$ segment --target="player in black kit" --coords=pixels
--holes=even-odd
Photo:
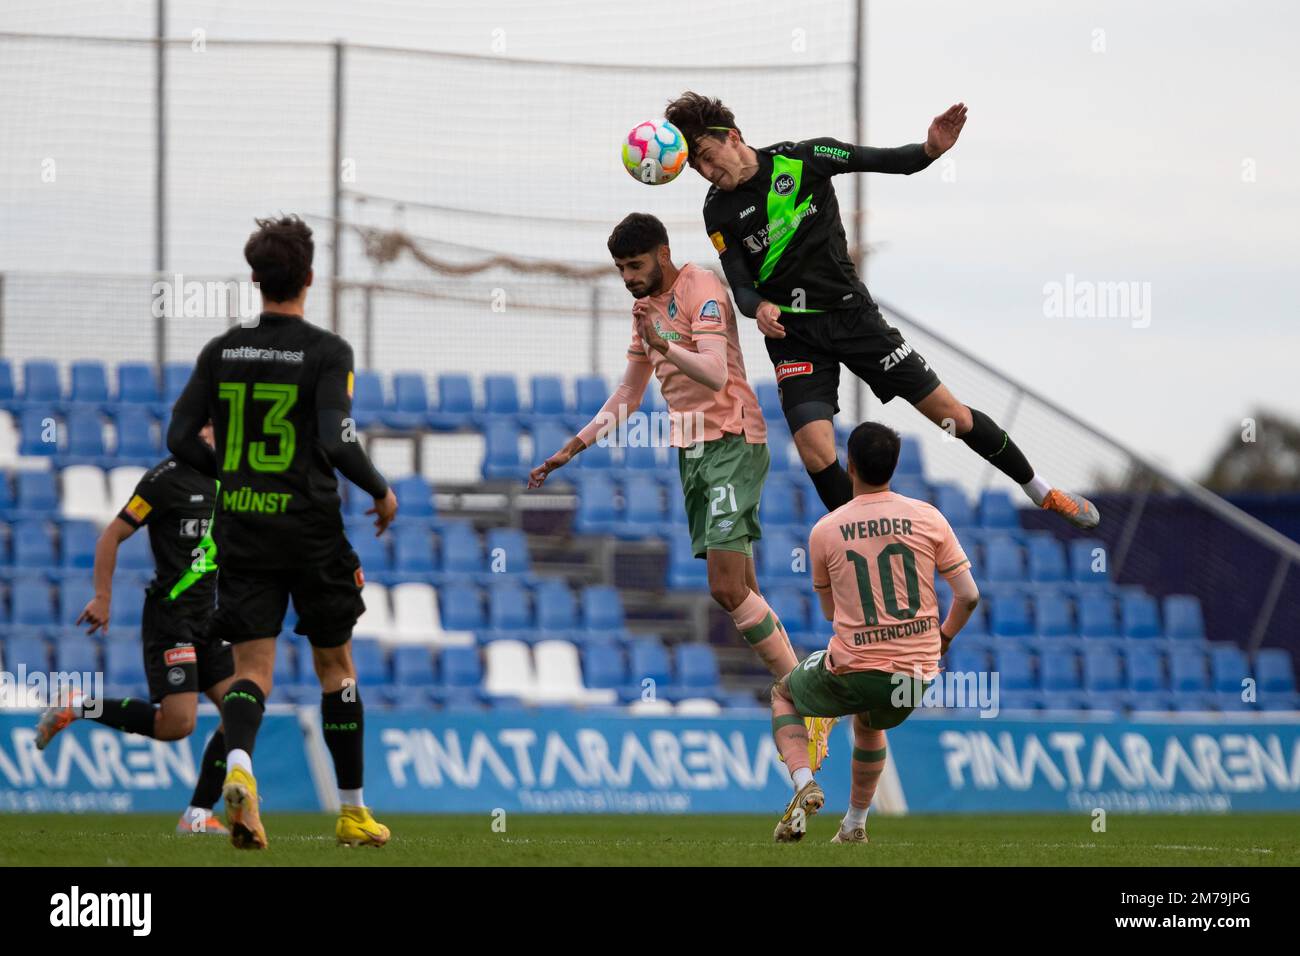
[[[373,498],[376,532],[382,534],[396,516],[397,498],[364,452],[351,417],[353,353],[346,340],[304,320],[304,303],[312,278],[312,232],[298,217],[259,220],[244,249],[254,282],[259,282],[264,310],[256,321],[235,326],[203,347],[192,376],[173,409],[167,446],[178,459],[219,478],[221,486],[215,536],[222,563],[212,634],[234,644],[235,682],[222,699],[228,770],[222,790],[233,844],[239,848],[266,848],[266,834],[261,822],[251,755],[272,680],[276,642],[290,596],[300,617],[294,631],[308,638],[321,688],[324,738],[333,759],[342,809],[335,829],[339,843],[382,846],[390,835],[364,805],[362,793],[364,713],[351,655],[352,628],[364,609],[362,567],[344,532],[335,468]],[[199,438],[200,426],[210,418],[214,425],[216,453]]]
[[[887,324],[858,275],[849,253],[831,177],[850,172],[913,173],[924,169],[954,145],[966,120],[966,106],[957,103],[932,121],[925,142],[889,149],[857,146],[826,138],[754,148],[744,142],[731,111],[719,101],[688,91],[669,104],[665,115],[688,139],[690,165],[712,183],[703,208],[706,229],[719,256],[740,312],[756,319],[775,369],[784,414],[803,463],[829,512],[850,501],[853,487],[836,454],[832,421],[837,411],[840,364],[865,381],[883,403],[900,395],[934,423],[946,429],[1016,482],[1037,506],[1057,512],[1079,528],[1094,528],[1100,519],[1096,508],[1084,497],[1057,489],[1036,474],[1018,447],[990,417],[961,403],[896,329]]]
[[[146,589],[142,625],[142,646],[150,700],[135,698],[80,698],[47,709],[38,720],[36,746],[43,750],[58,732],[80,717],[123,731],[165,741],[187,738],[195,728],[199,693],[208,696],[217,706],[233,681],[234,667],[230,646],[207,633],[215,602],[216,555],[211,530],[218,482],[171,457],[144,474],[129,501],[102,533],[97,543],[93,573],[94,595],[76,621],[108,634],[113,580],[119,546],[142,526],[147,527],[156,573]],[[227,834],[227,830],[211,811],[221,792],[226,746],[220,726],[206,745],[192,799],[175,827],[178,833]],[[201,438],[211,445],[211,425],[202,429]]]

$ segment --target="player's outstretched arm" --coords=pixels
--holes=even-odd
[[[649,362],[642,355],[639,359],[630,353],[622,381],[588,424],[559,450],[530,472],[528,488],[541,487],[549,474],[568,463],[577,454],[587,448],[611,427],[615,427],[621,417],[625,418],[638,409],[652,370]]]
[[[926,141],[892,148],[881,148],[862,145],[851,146],[829,139],[811,141],[815,150],[820,146],[823,150],[814,153],[814,160],[827,166],[827,172],[833,175],[839,172],[868,172],[909,175],[922,170],[954,146],[966,121],[968,108],[959,102],[934,118],[928,129]]]
[[[949,612],[940,628],[941,642],[941,654],[946,652],[952,640],[968,622],[979,602],[979,592],[971,572],[968,568],[948,580],[954,595]]]
[[[88,624],[87,633],[94,634],[97,629],[107,633],[111,607],[113,577],[120,545],[135,532],[136,528],[120,517],[116,518],[105,527],[98,539],[95,550],[93,570],[93,596],[79,615],[76,625]]]

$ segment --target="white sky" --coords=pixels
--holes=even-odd
[[[870,290],[1093,423],[1187,476],[1198,476],[1225,435],[1258,405],[1300,418],[1297,265],[1300,255],[1296,39],[1300,8],[1284,2],[1095,2],[1085,5],[1020,0],[992,4],[874,0],[869,11],[867,141],[890,146],[921,139],[931,116],[960,99],[971,114],[946,176],[938,166],[914,177],[869,177],[869,239],[879,246],[866,275]],[[660,2],[650,5],[587,2],[355,3],[332,0],[177,2],[168,8],[172,36],[203,28],[210,38],[343,39],[487,55],[504,40],[506,56],[638,64],[656,81],[598,90],[601,75],[572,74],[575,85],[544,90],[555,134],[522,142],[518,192],[485,192],[480,201],[520,203],[538,192],[526,166],[535,139],[582,150],[581,96],[593,94],[627,112],[628,127],[687,84],[691,63],[783,63],[845,60],[851,39],[843,3]],[[35,77],[29,63],[12,64],[0,102],[0,270],[76,267],[88,261],[54,240],[41,244],[16,224],[54,218],[25,179],[31,167],[13,133],[35,126],[51,137],[53,109],[85,104],[57,134],[65,169],[84,167],[88,180],[114,155],[117,171],[78,201],[81,229],[110,229],[103,271],[148,268],[150,169],[137,155],[112,153],[115,127],[149,132],[148,59],[138,71],[115,69],[73,86],[74,95],[47,104],[40,99],[77,72],[73,61]],[[432,131],[431,153],[451,144],[468,159],[474,150],[457,141],[457,117],[482,94],[488,115],[527,91],[497,87],[487,74],[433,96],[430,114],[370,107],[355,121],[413,136],[409,163],[366,185],[370,192],[417,196],[472,206],[477,198],[420,168],[421,130]],[[807,92],[780,94],[781,76],[748,74],[720,80],[751,143],[851,131],[837,81],[813,103]],[[153,31],[153,1],[6,0],[0,7],[0,30],[147,36]],[[1149,283],[1152,318],[1145,329],[1124,318],[1047,318],[1043,286],[1069,276],[1077,281]],[[239,269],[238,246],[224,235],[211,252],[176,218],[177,267],[213,271]],[[260,139],[248,145],[291,178],[275,187],[292,209],[297,186],[310,193],[316,156]],[[581,184],[559,189],[556,208],[593,215],[648,195],[628,179],[588,200]],[[196,204],[265,176],[235,167],[193,193]],[[671,184],[661,199],[676,217],[698,209],[699,182]],[[204,154],[213,131],[180,115],[180,157]],[[258,94],[255,80],[233,92],[207,90],[242,106]],[[708,255],[702,234],[680,243],[679,259]],[[102,146],[87,155],[80,133],[98,122]],[[37,113],[23,114],[18,100],[43,103]],[[243,209],[230,229],[247,231]],[[305,136],[321,129],[309,115]]]

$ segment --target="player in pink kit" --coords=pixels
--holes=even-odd
[[[756,398],[747,381],[733,309],[723,284],[712,272],[687,263],[679,270],[673,265],[665,226],[655,217],[634,212],[617,225],[607,244],[626,287],[634,295],[632,336],[623,381],[588,425],[530,473],[529,487],[540,487],[549,475],[637,410],[652,372],[657,376],[672,419],[671,444],[678,448],[678,462],[694,555],[707,561],[709,589],[768,670],[778,678],[788,673],[797,660],[783,625],[758,591],[751,543],[762,536],[757,511],[769,463],[765,424]],[[830,721],[810,715],[804,739],[816,767],[825,756]]]
[[[801,840],[805,820],[824,806],[825,797],[806,762],[807,740],[802,715],[854,716],[850,807],[832,843],[867,843],[865,819],[886,761],[885,731],[903,722],[939,670],[938,661],[979,602],[968,559],[945,517],[929,503],[901,496],[888,489],[902,447],[898,435],[884,424],[865,422],[852,431],[847,446],[854,498],[818,521],[810,534],[809,553],[813,583],[826,619],[834,623],[828,650],[813,653],[773,687],[773,736],[794,780],[796,793],[774,831],[777,843]],[[940,623],[934,581],[936,572],[950,583],[955,598],[946,618]]]

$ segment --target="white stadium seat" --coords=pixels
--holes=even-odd
[[[108,523],[126,501],[114,503],[109,499],[105,473],[100,467],[92,465],[75,465],[63,469],[61,476],[61,512],[65,518],[90,520],[101,526]]]
[[[437,646],[474,646],[476,642],[474,633],[465,631],[444,631],[441,626],[436,589],[427,584],[419,582],[410,582],[397,585],[390,590],[393,608],[393,640],[397,643],[427,644]]]
[[[12,416],[8,411],[0,411],[0,468],[8,469],[16,466],[19,461],[19,433]]]
[[[676,705],[675,712],[680,715],[697,716],[719,716],[723,710],[717,701],[706,698],[688,698],[679,701]]]
[[[637,700],[628,705],[627,712],[635,716],[659,716],[672,715],[674,711],[673,706],[669,701],[657,698],[649,700]]]
[[[114,468],[108,473],[109,499],[114,515],[129,502],[136,486],[147,470],[138,466],[123,465]]]
[[[536,691],[532,700],[538,703],[571,703],[614,704],[617,696],[614,690],[587,689],[583,684],[578,651],[574,644],[565,640],[544,640],[534,646],[534,662],[536,677]]]
[[[527,645],[517,640],[496,640],[488,643],[485,648],[485,668],[484,689],[487,694],[494,696],[518,697],[524,700],[532,700],[536,687],[531,653]]]
[[[394,627],[387,588],[383,585],[366,582],[361,595],[367,608],[358,620],[353,630],[354,635],[378,639],[382,642],[392,641]]]

